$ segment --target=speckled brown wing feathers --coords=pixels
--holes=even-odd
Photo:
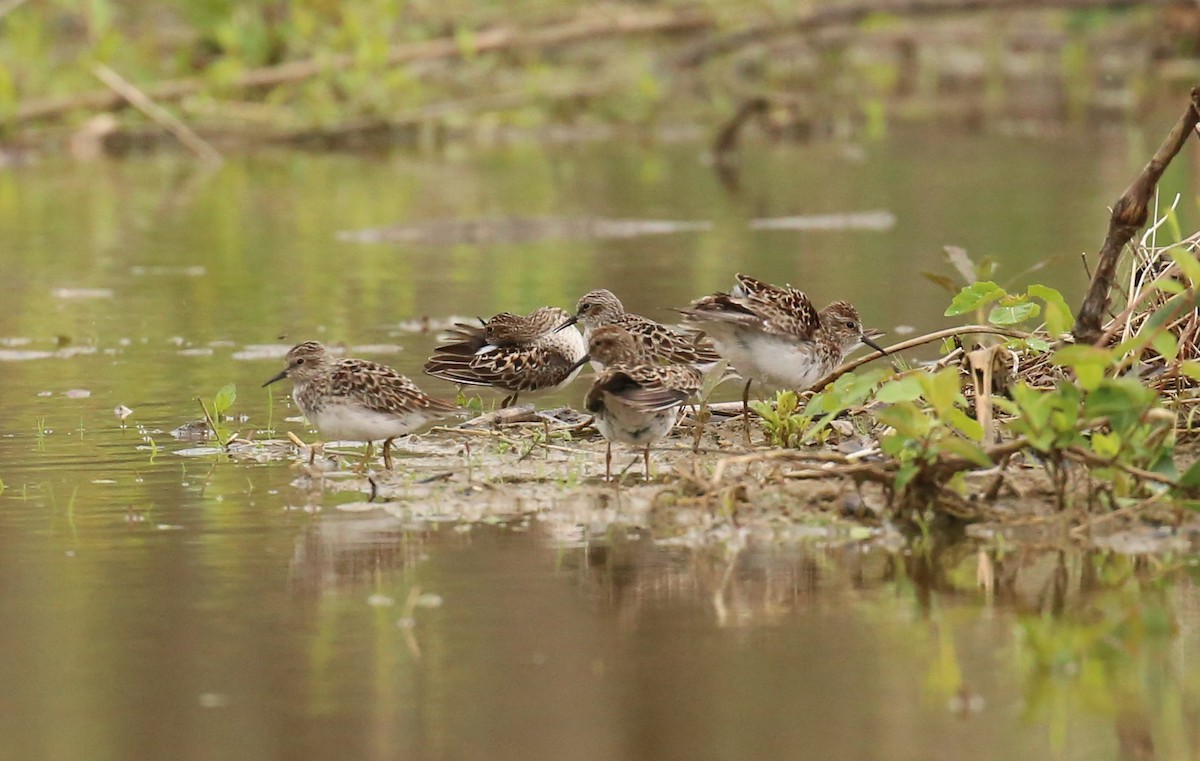
[[[655,366],[649,365],[639,365],[634,367],[618,366],[605,370],[595,380],[585,399],[585,408],[592,413],[596,413],[605,405],[616,400],[642,412],[651,412],[668,409],[688,402],[700,389],[702,382],[702,374],[693,367],[685,365]]]
[[[388,366],[364,360],[346,359],[335,362],[329,377],[329,395],[334,398],[343,397],[371,411],[392,414],[403,414],[415,412],[424,412],[433,416],[453,413],[458,409],[455,405],[426,395],[410,380]]]
[[[789,286],[775,286],[749,276],[738,274],[736,286],[731,293],[717,293],[697,300],[681,312],[693,322],[725,322],[752,327],[765,333],[807,339],[821,326],[819,314],[805,294]]]
[[[504,313],[479,326],[458,324],[448,332],[450,340],[436,349],[435,354],[425,363],[424,370],[429,375],[464,385],[489,386],[509,391],[528,392],[553,387],[566,380],[573,370],[573,362],[552,348],[541,346],[538,342],[569,317],[563,310],[536,310],[528,318]]]
[[[677,332],[650,319],[627,313],[610,323],[628,331],[638,340],[646,354],[654,360],[670,364],[703,364],[714,363],[720,360],[720,356],[710,342],[700,333],[696,331]]]

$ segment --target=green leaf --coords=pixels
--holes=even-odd
[[[237,394],[235,384],[230,383],[221,388],[217,393],[213,401],[214,417],[222,415],[231,408],[236,399]]]
[[[1190,379],[1200,381],[1200,361],[1194,360],[1188,360],[1183,362],[1179,366],[1180,372]]]
[[[919,468],[915,463],[907,463],[898,468],[894,480],[893,487],[895,491],[899,491],[903,490],[918,472]]]
[[[985,281],[975,283],[964,288],[956,295],[945,312],[943,316],[954,316],[970,312],[1007,295],[1005,290],[992,281]]]
[[[1152,340],[1151,343],[1156,352],[1169,362],[1175,360],[1178,355],[1179,349],[1178,341],[1174,335],[1168,331],[1163,331],[1156,334]]]
[[[893,427],[898,433],[913,439],[924,439],[935,426],[935,420],[912,402],[901,402],[879,410],[876,416],[880,423]]]
[[[910,375],[887,382],[875,394],[875,400],[886,403],[894,403],[908,401],[914,401],[922,396],[922,386],[920,377],[916,375]],[[1196,364],[1200,367],[1200,363]]]
[[[1156,280],[1152,285],[1158,290],[1172,295],[1176,295],[1182,293],[1186,290],[1186,286],[1179,281],[1173,278],[1168,277]]]
[[[1196,459],[1184,472],[1178,480],[1179,486],[1186,488],[1193,489],[1200,488],[1200,459]]]
[[[1172,248],[1168,253],[1194,287],[1200,286],[1200,260],[1197,260],[1196,256],[1185,250],[1177,248]]]
[[[979,446],[970,442],[956,438],[947,438],[939,443],[939,447],[943,452],[959,456],[982,467],[991,467],[995,464]]]
[[[934,374],[919,375],[924,392],[924,397],[939,414],[946,415],[954,406],[959,396],[960,388],[960,378],[958,369],[954,367],[947,367]]]
[[[1110,459],[1115,457],[1119,454],[1121,446],[1121,439],[1120,435],[1114,432],[1097,432],[1091,436],[1091,446],[1094,452],[1101,457]]]
[[[1072,368],[1082,387],[1087,390],[1095,389],[1103,378],[1105,372],[1114,362],[1112,350],[1086,345],[1077,344],[1064,347],[1055,352],[1050,359],[1056,364]]]
[[[957,408],[952,408],[945,415],[947,421],[966,436],[974,441],[982,441],[984,432],[982,426],[976,419],[971,417],[961,410]]]
[[[1094,419],[1104,417],[1108,418],[1111,428],[1117,432],[1127,431],[1138,422],[1142,414],[1156,398],[1156,392],[1132,378],[1106,379],[1088,395],[1085,404],[1085,411],[1090,418]]]
[[[1034,302],[1018,302],[1011,305],[999,305],[993,308],[988,317],[989,322],[998,325],[1008,325],[1017,324],[1036,317],[1040,311],[1040,307]]]
[[[1028,294],[1032,297],[1040,299],[1046,304],[1045,317],[1047,330],[1054,336],[1069,331],[1073,326],[1074,318],[1061,293],[1055,289],[1039,284],[1035,284],[1028,287]]]

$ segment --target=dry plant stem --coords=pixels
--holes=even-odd
[[[731,466],[773,461],[810,461],[829,462],[839,464],[845,464],[851,462],[847,456],[834,452],[804,452],[781,449],[723,458],[717,462],[710,480],[711,484],[715,489],[723,479],[725,471]]]
[[[465,56],[516,50],[552,49],[605,37],[694,32],[712,28],[714,20],[706,14],[691,12],[653,12],[649,13],[621,13],[600,21],[567,22],[529,31],[507,28],[483,30],[474,35],[472,45],[464,45],[458,36],[394,46],[387,52],[386,65],[399,66],[414,62],[459,59]],[[359,58],[351,53],[335,56],[287,62],[244,72],[229,85],[230,90],[268,89],[354,68],[359,65]],[[13,115],[0,121],[6,124],[20,124],[56,117],[78,110],[102,111],[120,108],[126,100],[118,94],[106,91],[93,91],[65,97],[26,102]],[[145,96],[159,103],[179,100],[204,91],[207,85],[201,77],[163,81],[145,89]]]
[[[959,335],[974,334],[988,334],[1001,335],[1013,338],[1030,338],[1031,334],[1017,330],[988,325],[969,325],[934,332],[900,342],[887,348],[887,354],[891,355],[914,347]],[[865,364],[885,356],[876,350],[838,368],[821,380],[810,389],[814,392],[820,391],[843,375],[853,371]]]
[[[1100,524],[1119,518],[1124,518],[1153,506],[1161,501],[1163,494],[1157,494],[1141,502],[1096,517],[1081,523],[1068,531],[1073,538],[1081,538],[1090,533]]]
[[[688,67],[696,66],[711,58],[732,53],[746,46],[784,35],[813,33],[827,27],[857,24],[876,14],[914,17],[983,11],[991,9],[1015,10],[1028,9],[1120,8],[1138,5],[1134,0],[875,0],[850,4],[812,4],[812,9],[789,20],[760,22],[728,34],[705,40],[692,46],[676,59],[677,65]]]
[[[1178,486],[1175,480],[1154,472],[1112,461],[1088,451],[1077,447],[1072,447],[1065,451],[1067,456],[1080,462],[1097,467],[1115,468],[1131,475],[1140,480],[1148,481],[1171,487]]]
[[[1164,141],[1136,179],[1113,205],[1109,226],[1088,291],[1080,307],[1073,333],[1076,343],[1097,344],[1103,337],[1102,325],[1121,252],[1147,220],[1149,208],[1158,180],[1200,121],[1200,86],[1191,90],[1188,106]]]
[[[216,425],[203,400],[196,398],[196,400],[200,406],[205,419],[213,433],[213,437],[219,437],[219,432]]]
[[[220,164],[222,160],[221,154],[181,121],[158,105],[142,91],[105,65],[97,64],[93,69],[94,75],[122,98],[173,135],[184,146],[202,160],[211,164]]]

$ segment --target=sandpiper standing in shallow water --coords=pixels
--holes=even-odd
[[[334,359],[322,343],[311,341],[296,345],[286,354],[286,368],[265,383],[264,387],[284,378],[293,380],[293,398],[304,415],[325,440],[354,440],[367,442],[368,446],[363,462],[368,461],[374,440],[384,440],[383,455],[385,467],[391,469],[392,461],[390,452],[392,441],[431,422],[457,414],[460,410],[453,404],[427,396],[413,382],[390,367],[370,361],[350,358]]]
[[[578,300],[576,313],[558,329],[563,330],[577,322],[583,324],[585,338],[600,327],[611,325],[625,329],[641,347],[648,359],[653,362],[694,365],[702,370],[708,370],[719,361],[720,357],[715,348],[702,334],[694,331],[679,331],[645,317],[627,312],[622,303],[612,292],[605,289],[597,289],[586,294]]]
[[[839,366],[850,352],[862,344],[884,351],[873,339],[882,334],[877,331],[864,330],[856,309],[846,301],[836,301],[818,312],[804,293],[789,286],[779,287],[739,273],[736,287],[729,293],[717,293],[694,301],[688,308],[681,310],[685,323],[703,330],[711,337],[718,351],[746,381],[743,393],[744,436],[749,443],[749,395],[751,384],[757,382],[768,388],[808,389]]]
[[[585,399],[585,409],[594,416],[596,426],[606,440],[606,479],[611,480],[612,441],[616,441],[644,447],[643,456],[646,478],[650,477],[649,448],[651,444],[666,436],[677,422],[681,405],[690,401],[700,389],[702,382],[701,372],[693,366],[684,364],[664,365],[652,362],[634,336],[623,328],[611,325],[595,329],[589,337],[588,355],[580,360],[580,364],[594,359],[606,368],[597,375]]]
[[[477,325],[458,323],[448,333],[450,340],[436,349],[435,354],[425,363],[424,370],[429,375],[460,384],[494,387],[511,393],[501,404],[506,407],[514,403],[521,392],[530,393],[560,388],[574,379],[581,367],[579,360],[587,353],[583,337],[578,330],[555,330],[571,317],[565,310],[555,307],[542,307],[525,316],[502,313]]]

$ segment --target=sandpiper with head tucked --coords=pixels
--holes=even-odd
[[[738,273],[736,286],[730,293],[718,293],[698,299],[682,311],[685,323],[703,330],[711,337],[718,351],[746,381],[743,393],[743,413],[746,425],[744,433],[749,441],[749,417],[748,406],[750,386],[755,381],[768,388],[808,389],[839,366],[850,352],[862,344],[884,351],[873,339],[882,334],[877,331],[864,330],[855,307],[844,301],[836,301],[818,312],[804,293],[789,286],[778,286]]]
[[[611,325],[625,329],[641,347],[649,361],[671,364],[688,364],[706,370],[718,362],[720,357],[711,343],[701,333],[674,329],[645,317],[627,312],[622,303],[612,292],[605,289],[598,289],[589,292],[578,300],[576,313],[558,329],[562,330],[577,322],[583,324],[585,337],[598,328]]]
[[[589,337],[588,355],[580,360],[580,364],[594,359],[606,368],[597,375],[585,399],[585,409],[594,416],[595,425],[606,440],[606,479],[611,480],[612,441],[644,446],[643,455],[646,477],[650,477],[649,446],[667,435],[677,422],[681,405],[690,401],[701,388],[702,374],[696,367],[687,364],[666,365],[655,363],[647,357],[643,347],[630,332],[619,326],[611,325],[595,329]]]
[[[501,404],[507,406],[515,402],[521,392],[529,393],[559,388],[570,382],[579,372],[581,359],[586,353],[584,339],[578,330],[556,331],[571,315],[558,307],[542,307],[525,316],[502,313],[477,325],[459,323],[448,332],[449,342],[439,346],[423,368],[427,374],[460,384],[495,387],[511,393]]]
[[[436,420],[455,415],[459,410],[455,405],[427,396],[413,382],[390,367],[370,361],[350,358],[334,359],[322,343],[310,341],[295,345],[286,355],[286,367],[266,382],[264,387],[284,378],[293,380],[293,398],[304,415],[326,440],[364,440],[368,445],[363,462],[365,466],[375,440],[384,440],[383,455],[385,467],[391,469],[392,463],[390,451],[393,440]]]

